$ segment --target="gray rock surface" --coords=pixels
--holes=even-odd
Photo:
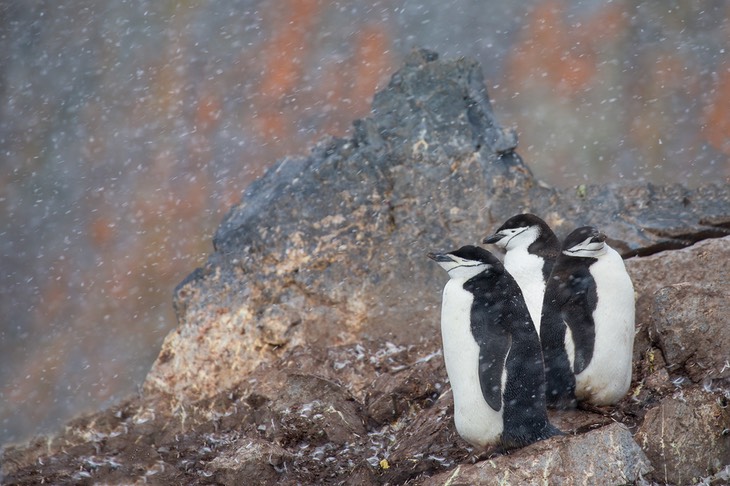
[[[730,322],[730,305],[728,301],[728,278],[730,267],[730,259],[723,261],[718,261],[715,267],[717,272],[724,272],[724,277],[707,281],[701,284],[695,283],[682,283],[664,287],[655,293],[652,317],[649,328],[649,334],[661,350],[670,370],[680,367],[684,368],[693,382],[708,380],[730,378],[730,334],[723,332]]]
[[[730,340],[724,303],[730,238],[704,239],[725,234],[730,226],[730,188],[719,184],[695,189],[633,185],[556,190],[540,185],[514,151],[515,136],[495,123],[477,64],[466,60],[440,62],[433,53],[417,51],[373,102],[373,116],[357,122],[350,140],[326,139],[305,159],[286,159],[251,187],[220,225],[209,261],[178,286],[174,295],[179,327],[168,336],[140,396],[69,424],[62,434],[3,449],[0,464],[1,480],[14,484],[64,483],[249,484],[449,484],[550,477],[554,484],[634,482],[643,475],[656,483],[726,475],[729,385],[722,364],[722,346]],[[616,406],[551,414],[550,420],[567,434],[506,455],[482,460],[493,451],[475,451],[457,436],[453,424],[453,405],[440,351],[439,306],[444,275],[424,257],[427,251],[480,241],[507,217],[524,209],[542,214],[561,236],[584,222],[600,226],[626,255],[649,255],[626,260],[637,292],[637,334],[632,392]]]
[[[710,375],[728,377],[729,367],[722,371],[726,359],[730,359],[725,332],[726,323],[730,321],[730,307],[723,302],[730,282],[730,238],[726,237],[701,241],[689,248],[672,251],[670,255],[660,253],[642,258],[633,258],[626,260],[626,266],[634,284],[637,295],[636,319],[638,332],[634,358],[638,360],[652,345],[668,354],[667,358],[674,369],[696,354],[700,364],[689,371],[693,380],[698,383]],[[716,372],[710,373],[713,368]]]
[[[560,437],[534,444],[507,456],[503,456],[473,464],[462,464],[452,470],[430,478],[422,483],[429,486],[465,484],[476,485],[532,484],[561,485],[626,484],[635,482],[650,472],[652,468],[641,448],[637,445],[628,429],[621,424],[615,423],[577,436]]]
[[[642,425],[636,435],[636,439],[643,449],[654,467],[654,479],[662,484],[684,485],[697,483],[703,478],[716,474],[730,463],[730,396],[727,392],[707,390],[695,387],[684,390],[679,390],[673,395],[662,400],[659,405],[648,411]]]

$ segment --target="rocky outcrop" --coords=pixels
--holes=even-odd
[[[640,324],[634,355],[638,367],[634,376],[642,378],[636,386],[633,398],[642,404],[645,416],[635,436],[655,468],[653,476],[660,484],[689,484],[719,472],[730,463],[730,351],[730,332],[727,325],[730,320],[730,308],[727,304],[727,292],[730,276],[730,237],[703,241],[689,248],[626,261],[627,268],[634,282],[638,282],[637,319]]]
[[[561,191],[541,186],[515,151],[517,140],[514,132],[502,129],[493,115],[479,66],[470,60],[441,61],[431,52],[415,51],[383,91],[375,95],[371,117],[356,122],[353,138],[321,141],[309,157],[283,160],[247,190],[241,203],[228,213],[214,237],[215,250],[205,267],[195,270],[174,292],[179,325],[167,338],[145,384],[146,391],[161,391],[186,400],[209,396],[234,384],[261,363],[277,357],[285,347],[352,343],[366,339],[387,340],[401,345],[435,330],[442,275],[423,258],[426,252],[479,241],[509,216],[527,209],[542,215],[560,236],[587,222],[603,229],[623,254],[644,254],[687,245],[704,238],[729,234],[730,191],[726,185],[712,185],[692,190],[680,186],[660,187],[651,185],[587,186]]]
[[[230,210],[214,237],[215,250],[204,267],[194,271],[174,292],[179,325],[168,337],[139,397],[69,425],[63,435],[4,450],[1,471],[8,483],[125,482],[255,484],[259,483],[448,484],[546,477],[547,484],[580,484],[588,470],[593,485],[644,480],[680,484],[691,479],[723,474],[730,447],[727,401],[730,395],[727,377],[728,309],[722,299],[727,282],[730,242],[730,227],[730,187],[717,184],[694,189],[645,185],[591,186],[559,190],[542,186],[516,153],[516,136],[495,122],[477,63],[466,60],[440,61],[434,53],[417,50],[373,102],[372,117],[356,122],[353,138],[323,140],[307,158],[284,160],[248,189],[241,203]],[[526,209],[543,215],[560,236],[587,222],[602,228],[624,254],[637,292],[637,332],[631,393],[615,407],[552,414],[551,421],[568,434],[502,456],[480,454],[459,438],[453,427],[453,405],[440,351],[438,310],[444,275],[424,257],[427,251],[478,242],[509,216]]]

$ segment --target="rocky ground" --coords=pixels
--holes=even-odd
[[[140,395],[103,411],[71,422],[57,435],[3,448],[1,476],[3,484],[567,484],[727,484],[730,480],[730,309],[726,303],[730,263],[730,189],[723,183],[696,188],[629,185],[552,190],[534,179],[516,152],[517,137],[495,121],[478,65],[466,60],[442,61],[433,53],[417,50],[373,102],[373,116],[356,122],[352,140],[323,140],[306,159],[286,159],[254,185],[220,225],[208,265],[193,272],[174,292],[179,327],[169,335]],[[567,434],[506,454],[473,450],[454,433],[451,396],[440,350],[438,308],[444,277],[425,257],[426,251],[480,241],[507,217],[527,209],[543,216],[561,237],[575,226],[591,223],[604,230],[624,256],[637,291],[637,325],[633,382],[629,395],[616,406],[551,414],[551,421]]]

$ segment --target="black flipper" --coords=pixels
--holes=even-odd
[[[585,370],[593,356],[595,337],[595,328],[592,315],[597,303],[597,295],[595,282],[587,269],[571,276],[569,284],[571,295],[563,309],[562,315],[566,324],[570,329],[574,346],[573,374],[578,374]]]
[[[546,389],[546,400],[549,408],[567,409],[576,407],[575,392],[575,378],[565,348],[565,335],[567,327],[562,310],[571,297],[571,290],[568,283],[562,281],[552,276],[547,287],[542,311],[540,337],[544,361]]]
[[[472,334],[480,348],[479,359],[479,376],[482,393],[487,403],[493,410],[498,411],[502,408],[502,378],[505,360],[510,347],[510,335],[503,326],[496,326],[490,323],[500,322],[508,299],[500,298],[478,299],[482,302],[490,301],[492,305],[474,303],[471,310],[471,328]],[[493,293],[495,289],[485,284],[482,278],[478,277],[470,280],[465,284],[465,288],[476,295]]]
[[[511,339],[509,335],[505,334],[501,336],[494,336],[489,343],[480,343],[479,366],[479,377],[483,396],[490,407],[496,411],[501,410],[502,400],[502,378],[504,370],[504,363],[510,347]]]

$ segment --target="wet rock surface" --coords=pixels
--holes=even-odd
[[[625,426],[615,423],[577,436],[561,437],[534,444],[511,454],[483,461],[473,465],[461,465],[451,471],[439,474],[423,482],[424,485],[463,484],[498,485],[507,484],[553,484],[557,485],[604,484],[623,484],[635,482],[650,472],[652,468],[644,453],[634,440],[631,434]]]
[[[240,204],[231,209],[215,236],[215,249],[206,266],[195,271],[176,288],[174,302],[180,325],[168,337],[139,397],[69,424],[63,434],[4,449],[2,456],[2,481],[10,484],[65,483],[242,484],[454,484],[482,477],[493,467],[512,477],[541,477],[549,469],[554,484],[576,484],[590,465],[593,484],[637,481],[680,484],[688,479],[722,475],[727,458],[728,343],[727,276],[729,237],[730,219],[730,188],[721,184],[699,187],[631,185],[550,189],[540,184],[515,152],[516,136],[500,127],[493,116],[478,65],[468,60],[440,61],[434,53],[417,50],[374,101],[372,117],[356,122],[353,138],[323,140],[307,158],[285,160],[250,187]],[[615,407],[550,415],[551,421],[567,434],[506,455],[473,450],[454,432],[452,402],[441,355],[438,321],[443,274],[425,258],[426,252],[479,241],[512,214],[527,210],[541,214],[562,237],[574,227],[591,222],[609,234],[615,247],[628,256],[627,265],[637,292],[637,333],[633,382],[629,395]],[[591,447],[597,462],[582,462],[577,453]],[[660,427],[667,414],[674,416],[675,428]],[[670,439],[676,452],[656,447]]]
[[[727,396],[709,387],[703,388],[690,387],[678,390],[647,412],[644,422],[636,434],[636,439],[656,469],[653,476],[659,483],[674,484],[695,484],[703,478],[716,474],[730,463],[730,401]]]
[[[725,282],[714,279],[701,284],[682,283],[664,287],[654,294],[654,311],[649,328],[649,334],[656,342],[668,363],[669,369],[680,367],[684,368],[692,381],[730,379],[730,336],[722,332],[730,321],[730,305],[727,301],[728,297],[727,277]],[[730,274],[730,268],[720,269],[726,276]]]

